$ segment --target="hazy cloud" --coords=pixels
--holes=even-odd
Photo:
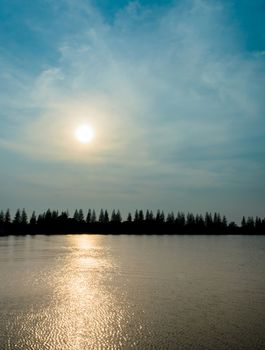
[[[2,113],[4,120],[19,113],[16,127],[12,127],[8,133],[1,133],[0,146],[44,162],[62,161],[68,163],[83,164],[88,174],[91,166],[108,169],[121,164],[119,179],[125,183],[136,182],[136,187],[147,182],[140,177],[156,178],[154,186],[164,188],[188,188],[227,185],[236,178],[245,178],[249,186],[253,186],[264,171],[263,163],[253,157],[257,149],[245,140],[256,141],[264,132],[264,54],[246,52],[240,33],[230,17],[229,8],[221,2],[204,0],[182,1],[165,6],[143,6],[137,2],[131,2],[117,12],[110,24],[98,9],[85,1],[51,1],[54,15],[58,15],[58,23],[53,22],[52,28],[59,28],[54,34],[56,57],[52,65],[43,67],[33,74],[30,70],[24,71],[13,62],[2,61],[1,89],[6,90],[1,102],[4,107]],[[95,142],[83,150],[73,139],[73,130],[80,123],[87,120],[94,126],[97,134]],[[31,28],[50,38],[50,31],[32,20],[30,24]],[[251,147],[253,156],[244,158]],[[264,142],[259,140],[259,148],[264,148]],[[251,173],[250,167],[255,167],[255,174]]]

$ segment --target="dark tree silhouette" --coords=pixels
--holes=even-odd
[[[132,221],[132,216],[130,212],[128,213],[127,222],[131,223]]]
[[[123,222],[122,221],[122,217],[119,209],[116,214],[116,221],[119,223]]]
[[[44,214],[39,214],[37,219],[37,223],[38,225],[42,225],[44,222]]]
[[[144,215],[143,210],[139,210],[138,217],[138,221],[141,223],[143,223],[144,219]]]
[[[51,222],[52,218],[52,214],[50,209],[48,209],[44,215],[44,219],[47,224]]]
[[[160,222],[160,211],[158,208],[157,212],[156,217],[155,221],[156,219],[156,222]]]
[[[36,214],[34,210],[33,212],[30,219],[30,223],[31,225],[35,225],[37,223]]]
[[[5,224],[10,224],[11,222],[11,218],[10,211],[11,210],[7,209],[5,215],[5,220],[4,218]]]
[[[91,219],[91,223],[96,223],[97,219],[95,210],[93,210],[92,213]]]
[[[105,217],[104,216],[104,212],[102,208],[100,211],[99,217],[99,221],[98,219],[99,223],[102,223],[103,225]]]
[[[56,222],[58,218],[59,214],[57,210],[53,210],[51,214],[51,218],[53,222]]]
[[[145,215],[142,209],[135,211],[134,221],[130,212],[128,215],[127,220],[123,221],[120,210],[113,210],[110,218],[107,210],[100,209],[98,221],[95,210],[89,209],[85,221],[82,208],[74,211],[73,217],[69,217],[68,211],[62,211],[60,215],[56,209],[52,211],[49,209],[37,216],[34,210],[29,220],[25,209],[17,209],[12,221],[9,208],[6,211],[0,210],[0,235],[13,234],[52,234],[75,233],[82,233],[86,232],[91,233],[118,234],[122,233],[129,234],[256,234],[261,235],[265,233],[265,220],[258,217],[253,218],[252,216],[242,218],[241,226],[237,226],[233,221],[229,223],[225,217],[216,212],[213,216],[208,211],[205,215],[189,213],[185,214],[179,211],[175,216],[174,212],[169,212],[166,217],[163,211],[157,210],[155,218],[151,210],[147,209]]]
[[[122,219],[119,209],[116,214],[115,210],[113,210],[111,216],[111,222],[115,223],[119,223],[123,220]]]
[[[81,209],[79,209],[78,216],[78,220],[79,222],[83,222],[84,221],[84,217],[83,210]]]
[[[0,213],[0,225],[2,225],[5,221],[5,216],[3,210],[1,210]]]
[[[74,213],[73,218],[76,222],[79,222],[79,211],[76,209]]]
[[[195,224],[195,218],[193,214],[192,213],[188,213],[187,216],[186,221],[187,227],[188,225],[191,229]]]
[[[165,220],[165,216],[163,211],[160,211],[158,208],[155,221],[158,223],[163,223]]]
[[[134,218],[134,222],[139,222],[139,217],[138,210],[136,210],[135,213]]]
[[[252,229],[254,228],[254,221],[253,217],[248,217],[247,222],[246,224],[247,228]]]
[[[154,221],[154,215],[151,209],[149,212],[149,221],[152,222]]]
[[[166,222],[170,224],[174,224],[175,220],[174,214],[175,213],[171,212],[169,213],[168,213],[167,217]]]
[[[91,209],[89,209],[86,217],[86,223],[89,224],[91,223],[92,213],[91,214]]]
[[[207,229],[211,229],[213,224],[213,221],[211,213],[206,212],[205,219],[205,224]]]
[[[20,224],[21,222],[21,216],[20,209],[17,209],[17,210],[14,217],[13,222],[15,224]]]
[[[116,220],[116,214],[115,210],[113,210],[111,216],[111,222],[115,222]]]
[[[227,221],[226,216],[223,216],[222,221],[222,228],[225,230],[227,227]]]
[[[21,223],[22,225],[26,225],[28,223],[28,219],[27,214],[24,208],[23,208],[21,216]]]
[[[175,222],[179,228],[183,228],[185,226],[186,222],[185,214],[180,212],[178,212],[177,217],[175,220]]]
[[[109,216],[107,210],[105,210],[104,215],[104,222],[106,225],[109,221]]]

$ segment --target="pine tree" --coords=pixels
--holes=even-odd
[[[154,215],[151,209],[149,212],[149,220],[150,222],[154,221]]]
[[[122,220],[121,213],[120,215],[120,210],[118,210],[116,214],[115,210],[114,209],[111,215],[111,222],[121,222]]]
[[[255,220],[255,229],[259,230],[261,228],[262,222],[260,218],[258,217],[256,217]]]
[[[33,212],[30,219],[30,223],[31,225],[35,225],[37,220],[36,219],[36,215],[34,210]]]
[[[11,222],[11,218],[10,211],[8,208],[5,214],[5,219],[4,220],[6,224],[9,224]]]
[[[96,213],[94,209],[93,209],[91,217],[91,223],[96,223],[97,219]]]
[[[0,225],[4,223],[5,216],[3,210],[1,210],[0,213]]]
[[[122,222],[122,217],[119,209],[116,214],[116,218],[117,222],[120,222],[118,223]]]
[[[175,219],[174,217],[174,213],[172,212],[170,213],[168,213],[167,217],[166,222],[171,224],[174,223]]]
[[[21,222],[21,214],[20,209],[17,209],[17,210],[14,217],[13,222],[15,224],[20,224]]]
[[[211,228],[213,223],[213,221],[211,213],[206,212],[205,217],[205,224],[207,228]]]
[[[21,224],[26,225],[28,223],[28,219],[25,209],[23,208],[21,216]]]
[[[108,212],[109,211],[105,210],[104,215],[104,223],[109,223],[109,217]]]
[[[226,216],[223,216],[222,221],[222,226],[225,230],[227,227],[227,221]]]
[[[144,220],[144,215],[143,210],[139,210],[139,214],[138,219],[139,222],[143,222]]]
[[[104,223],[104,212],[102,208],[100,211],[99,217],[99,221],[100,223]]]
[[[44,214],[39,214],[38,216],[37,223],[38,225],[42,225],[42,224],[44,221]]]
[[[115,210],[113,210],[111,216],[111,222],[115,222],[116,220],[116,214]]]
[[[216,228],[220,228],[221,226],[222,221],[219,213],[214,213],[214,217],[213,222]]]
[[[86,221],[87,224],[91,223],[91,209],[89,209],[87,214]]]
[[[76,209],[74,213],[73,218],[76,222],[79,222],[79,211]]]
[[[202,215],[198,215],[198,213],[195,218],[195,223],[199,229],[205,228],[204,227],[204,220]]]
[[[132,216],[130,212],[128,213],[127,222],[132,222]]]
[[[195,219],[193,214],[192,213],[188,213],[187,216],[186,225],[189,226],[193,226],[195,223]]]
[[[155,221],[159,223],[161,223],[165,222],[165,216],[163,211],[160,211],[158,208]]]
[[[50,223],[52,218],[52,214],[50,209],[48,209],[45,214],[44,217],[44,219],[46,223]]]
[[[183,228],[186,224],[186,217],[184,213],[180,213],[179,216],[180,224]]]
[[[69,217],[69,213],[68,210],[66,211],[62,211],[58,218],[60,221],[65,222],[67,221]]]
[[[84,221],[84,217],[83,210],[81,209],[79,209],[78,214],[78,222],[83,222]]]
[[[249,229],[253,229],[254,227],[254,221],[253,217],[248,217],[247,222],[246,224]]]
[[[51,220],[55,223],[57,220],[59,216],[59,215],[58,211],[54,210],[53,210],[51,214]]]

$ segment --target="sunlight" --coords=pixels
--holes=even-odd
[[[94,249],[97,245],[97,236],[92,238],[88,235],[72,235],[70,236],[69,236],[71,244],[77,248],[78,253],[76,256],[76,262],[78,265],[92,268],[96,266],[97,264],[97,260],[93,254],[94,253]]]
[[[83,250],[88,250],[95,247],[100,239],[100,238],[101,237],[97,236],[90,237],[90,235],[85,234],[83,235],[72,235],[68,236],[72,244],[77,248]]]
[[[92,127],[90,125],[86,124],[82,125],[80,125],[75,131],[75,136],[77,140],[78,141],[83,144],[85,144],[90,143],[93,139],[95,135],[94,136],[94,131]]]

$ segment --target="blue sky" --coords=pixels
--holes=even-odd
[[[0,0],[0,152],[1,170],[0,207],[14,210],[18,207],[41,210],[49,208],[68,209],[72,212],[75,207],[120,208],[125,212],[136,208],[192,211],[202,213],[206,211],[218,211],[237,221],[242,215],[264,215],[265,203],[265,103],[264,98],[265,76],[265,6],[262,0],[250,1],[183,0],[173,1],[140,1],[34,0]],[[87,121],[97,130],[94,142],[82,148],[72,137],[75,127]]]

